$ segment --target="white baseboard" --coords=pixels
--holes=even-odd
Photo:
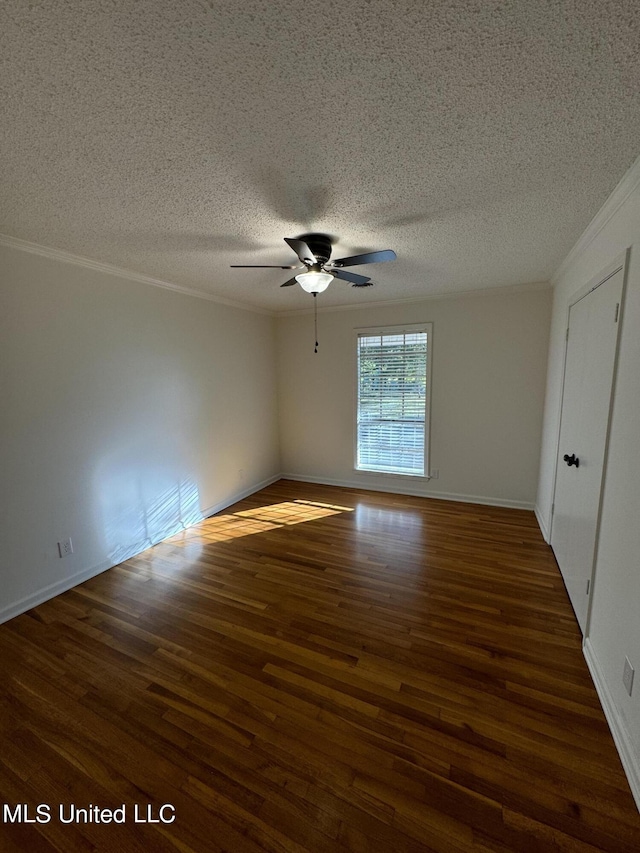
[[[31,594],[17,601],[6,606],[0,610],[0,624],[5,622],[84,582],[89,579],[111,568],[115,565],[109,561],[104,561],[96,566],[85,569],[59,581],[42,588]]]
[[[588,638],[583,644],[583,653],[587,663],[607,721],[610,729],[634,798],[640,812],[640,766],[633,745],[632,739],[616,707],[603,675],[602,670]]]
[[[517,509],[534,510],[534,504],[530,502],[516,501],[485,496],[471,495],[425,490],[424,486],[413,485],[410,481],[405,483],[402,477],[395,478],[388,485],[379,483],[373,484],[364,479],[339,480],[335,479],[288,473],[282,473],[281,478],[290,480],[334,486],[389,493],[403,494],[428,498]]]
[[[548,545],[550,542],[550,534],[545,520],[537,504],[534,508],[534,512],[542,534],[545,541]]]
[[[203,518],[207,518],[225,509],[235,503],[255,493],[277,481],[282,479],[283,475],[277,474],[247,488],[207,508],[202,510]]]
[[[121,551],[121,557],[115,560],[106,560],[95,566],[84,569],[52,584],[46,586],[15,602],[11,603],[0,609],[0,624],[5,622],[43,603],[99,574],[152,547],[152,542],[148,541],[131,546],[133,550]],[[262,489],[281,478],[280,473],[272,477],[251,486],[202,511],[202,517],[205,518],[220,511],[242,499]],[[172,528],[160,540],[176,534],[176,530]]]

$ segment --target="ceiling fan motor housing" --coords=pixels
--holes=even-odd
[[[321,265],[325,264],[331,257],[332,245],[330,237],[326,234],[314,233],[302,235],[297,239],[303,240],[311,250]]]

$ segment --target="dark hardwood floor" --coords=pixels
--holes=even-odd
[[[580,634],[552,554],[543,541],[532,513],[281,481],[169,541],[0,626],[0,796],[11,812],[0,825],[1,851],[181,851],[375,853],[499,851],[606,851],[639,853],[640,821],[581,651]],[[70,819],[72,805],[94,818],[96,809],[124,808],[125,823],[60,822]],[[49,823],[11,823],[21,802],[32,820],[39,804],[52,807]]]

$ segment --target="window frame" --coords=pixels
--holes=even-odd
[[[354,473],[370,477],[378,477],[422,481],[430,479],[431,401],[433,336],[433,322],[428,322],[418,323],[378,326],[359,327],[354,329],[354,367],[353,374],[355,378],[353,412],[353,467]],[[369,335],[376,336],[406,334],[424,331],[427,335],[426,364],[425,412],[424,431],[424,474],[385,471],[359,468],[358,463],[358,426],[359,404],[359,387],[360,379],[358,365],[358,341],[361,336]]]

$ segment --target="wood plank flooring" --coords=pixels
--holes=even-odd
[[[0,804],[25,804],[31,820],[39,803],[52,807],[49,823],[0,822],[1,851],[182,851],[357,853],[605,851],[635,853],[640,850],[640,821],[581,652],[580,635],[552,554],[543,541],[532,513],[281,481],[210,519],[0,627]],[[60,822],[60,805],[67,820],[71,809],[125,809],[125,823]],[[167,823],[135,822],[134,816],[157,819],[164,804]]]

